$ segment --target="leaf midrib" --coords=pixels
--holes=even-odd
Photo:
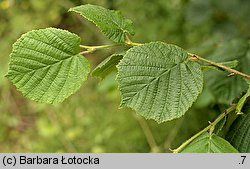
[[[115,28],[116,26],[116,30],[120,30],[119,34],[123,34],[128,32],[127,30],[122,28],[115,20],[113,16],[108,13],[110,20],[110,21],[106,19],[107,18],[104,18],[108,24],[109,22],[111,21],[114,26]],[[81,14],[81,11],[80,10],[76,11],[88,20],[92,22],[97,26],[107,30],[108,31],[112,30],[109,28],[109,29],[101,24],[96,23],[93,19],[89,19],[91,18],[85,15],[87,14],[84,12],[86,14]],[[116,14],[115,12],[111,10],[112,14],[116,15],[114,14]],[[124,22],[122,21],[121,25],[124,25]],[[104,34],[106,32],[104,32],[101,30]],[[114,32],[117,33],[119,32]],[[105,8],[104,10],[106,10]]]
[[[165,74],[171,71],[176,68],[176,67],[182,65],[180,64],[184,64],[185,61],[184,61],[180,63],[175,65],[175,66],[172,67],[166,70],[161,74],[157,77],[152,78],[152,79],[149,83],[144,86],[136,93],[132,96],[131,95],[130,99],[126,100],[126,102],[130,101],[132,99],[141,92],[144,88],[148,86],[156,80],[163,76]]]

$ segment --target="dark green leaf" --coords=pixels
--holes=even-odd
[[[246,91],[248,86],[244,81],[242,77],[236,75],[232,76],[228,76],[229,72],[212,71],[208,71],[210,72],[206,72],[205,77],[207,85],[210,88],[218,103],[227,104],[231,104],[234,99],[239,98],[242,94],[242,93]],[[245,73],[250,74],[250,52],[248,43],[246,40],[238,39],[239,40],[234,40],[224,43],[209,56],[209,59],[218,62],[224,62],[232,60],[238,60],[239,64],[235,69]]]
[[[246,95],[245,93],[242,98],[238,101],[236,108],[236,114],[241,114],[242,112],[241,113],[242,107],[243,107],[245,103],[248,98],[249,96],[250,98],[250,85],[249,88],[247,92],[246,91]]]
[[[243,108],[242,112],[245,114],[243,114],[238,116],[237,118],[231,126],[229,131],[226,136],[226,139],[237,149],[242,153],[249,153],[250,151],[250,101],[248,101]]]
[[[94,76],[99,77],[103,79],[104,78],[113,71],[117,70],[116,67],[117,63],[118,64],[125,54],[125,52],[121,53],[114,54],[110,56],[100,63],[92,72],[92,76]]]
[[[227,115],[226,118],[225,118],[218,123],[215,127],[214,133],[219,136],[223,138],[225,138],[226,135],[230,128],[230,127],[235,120],[238,116],[236,113],[231,113]]]
[[[87,4],[88,5],[83,5],[71,8],[69,11],[73,11],[78,13],[87,19],[92,22],[110,39],[116,42],[125,42],[126,36],[126,34],[134,35],[134,27],[132,21],[123,17],[121,13],[118,11],[109,10],[104,8],[100,6]]]

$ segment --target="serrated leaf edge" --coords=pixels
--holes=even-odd
[[[136,112],[138,115],[142,116],[142,115],[133,108],[129,106],[123,104],[122,102],[123,98],[121,92],[120,85],[118,82],[118,88],[120,92],[119,91],[121,98],[121,102],[118,108],[119,109],[125,108],[129,108]],[[203,88],[204,80],[202,81],[202,85],[199,91],[198,90],[198,94],[194,99],[194,100],[190,106],[189,106],[185,112],[187,112],[196,100],[203,90]],[[148,120],[151,119],[155,120],[158,124],[169,121],[173,120],[173,119],[159,120],[157,120],[153,118],[143,116],[143,117]],[[159,41],[155,41],[155,42],[144,43],[143,45],[147,44],[156,43],[156,42],[161,43],[165,45],[167,43]],[[138,46],[135,46],[126,51],[126,53],[123,58],[125,58],[128,52],[134,48]],[[175,119],[179,118],[185,115],[185,113],[183,114],[179,114],[181,115],[176,116],[176,118],[173,118]],[[119,70],[116,76],[116,81],[118,81],[119,75]],[[121,60],[119,64],[116,66],[118,70],[120,64],[122,60]],[[167,45],[174,45],[177,46],[174,44],[167,44]],[[204,79],[204,78],[203,74],[200,75],[202,75],[202,79]],[[188,59],[187,57],[187,60],[184,61],[188,61]],[[191,60],[189,60],[189,61],[193,61]]]

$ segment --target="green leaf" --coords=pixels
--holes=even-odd
[[[228,117],[226,115],[222,120],[217,123],[215,127],[213,132],[217,135],[220,136],[221,133],[225,127],[227,122]]]
[[[230,76],[228,77],[229,72],[214,71],[210,71],[205,73],[205,82],[207,83],[207,87],[210,88],[218,103],[227,104],[228,104],[232,103],[234,99],[239,98],[242,94],[244,92],[247,90],[248,86],[244,81],[242,77],[236,75],[234,76]],[[214,51],[214,52],[207,58],[216,62],[224,62],[234,60],[238,60],[239,62],[238,66],[234,69],[236,69],[247,74],[250,74],[250,49],[247,41],[243,39],[237,39],[221,44],[219,48]]]
[[[250,85],[249,88],[247,92],[246,91],[246,95],[245,93],[242,98],[238,101],[236,108],[236,114],[242,114],[242,110],[241,112],[243,105],[244,107],[244,105],[247,100],[249,96],[250,98]]]
[[[73,11],[77,13],[78,13],[87,19],[92,22],[110,39],[116,42],[125,42],[126,36],[126,34],[134,35],[134,27],[132,21],[128,19],[125,19],[119,11],[115,11],[106,9],[100,6],[87,4],[88,5],[83,5],[72,8],[68,11]]]
[[[80,55],[80,38],[74,34],[64,30],[53,28],[46,28],[48,29],[43,29],[31,31],[23,35],[14,43],[9,66],[9,70],[7,76],[24,96],[31,99],[39,102],[56,103],[61,102],[66,98],[78,90],[82,84],[83,81],[85,81],[90,70],[90,65],[86,58]]]
[[[237,61],[239,60],[234,60],[232,61],[222,62],[221,64],[230,68],[234,68],[237,67],[239,62]]]
[[[236,76],[229,77],[227,76],[228,74],[224,72],[216,72],[212,71],[210,75],[206,76],[206,78],[205,78],[208,85],[207,85],[211,90],[218,103],[223,104],[230,104],[232,103],[234,99],[239,98],[243,92],[247,89],[247,85],[246,85],[241,77],[236,75]],[[212,73],[215,75],[213,76],[212,77]]]
[[[122,97],[121,107],[127,106],[133,109],[141,115],[148,119],[154,119],[159,123],[180,117],[184,114],[196,99],[199,94],[202,90],[203,84],[203,75],[199,64],[189,59],[186,51],[174,45],[171,45],[160,42],[154,42],[134,47],[127,51],[127,53],[118,65],[118,76],[117,78]]]
[[[207,132],[206,132],[194,140],[182,150],[182,153],[237,153],[238,151],[228,142],[222,138],[214,134],[211,134],[211,135]]]
[[[125,52],[120,53],[114,54],[110,56],[100,63],[92,72],[92,76],[99,77],[103,79],[104,78],[109,74],[114,71],[117,70],[116,67],[117,63],[118,64],[125,54]]]
[[[232,60],[234,61],[230,61],[219,63],[230,68],[234,68],[238,65],[238,61],[236,60]],[[200,67],[204,70],[209,69],[218,70],[225,71],[215,66],[211,65],[205,65]]]
[[[225,118],[218,123],[215,127],[214,133],[219,136],[223,138],[225,138],[226,135],[230,128],[230,127],[237,117],[238,115],[235,113],[229,113]]]
[[[231,124],[230,129],[226,136],[226,138],[239,152],[244,153],[249,153],[250,151],[250,101],[248,101],[244,106],[242,112],[246,114],[239,115],[232,125]]]

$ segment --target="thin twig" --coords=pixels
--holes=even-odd
[[[92,46],[80,45],[81,48],[88,49],[101,49],[113,47],[125,45],[122,43],[114,43],[116,44],[111,44],[96,46]]]
[[[126,35],[126,39],[124,43],[118,43],[103,45],[98,46],[94,46],[80,45],[80,49],[81,48],[85,49],[85,51],[83,51],[79,54],[89,54],[94,52],[98,49],[102,49],[114,47],[119,46],[126,46],[124,45],[130,46],[134,46],[143,45],[140,43],[132,42],[128,36],[129,35]]]
[[[135,46],[142,45],[142,43],[140,43],[132,42],[128,35],[126,33],[126,38],[125,43],[130,46]]]
[[[85,51],[83,51],[80,53],[81,55],[88,54],[92,53],[96,51],[96,49],[89,49]]]
[[[211,130],[212,133],[212,131],[218,122],[221,120],[227,115],[234,110],[235,110],[236,106],[234,103],[232,106],[225,110],[222,114],[218,116],[214,122],[212,122],[205,128],[196,134],[186,141],[180,146],[176,149],[170,151],[173,151],[173,153],[177,153],[183,150],[184,146],[185,147],[195,139],[207,131],[210,130]]]
[[[235,74],[239,75],[248,79],[250,79],[250,75],[248,75],[239,71],[236,70],[228,67],[222,64],[214,62],[210,60],[208,60],[195,54],[188,53],[191,58],[200,60],[201,61],[205,62],[220,68],[229,72]]]

